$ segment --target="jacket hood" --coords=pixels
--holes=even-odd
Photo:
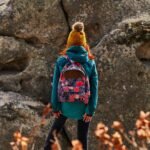
[[[88,53],[86,49],[82,46],[72,46],[69,48],[68,49],[66,53],[70,59],[72,59],[74,61],[82,63],[87,62],[89,60],[88,55]]]

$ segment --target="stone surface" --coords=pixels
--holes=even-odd
[[[3,0],[1,1],[0,10],[0,34],[3,35],[13,36],[19,38],[24,39],[28,42],[34,44],[48,44],[54,47],[56,45],[60,46],[63,43],[67,33],[68,33],[68,28],[63,11],[62,11],[60,2],[56,0],[55,1],[51,0],[23,0],[25,1],[19,0]]]
[[[150,12],[150,1],[148,0],[98,0],[76,0],[72,1],[68,0],[62,0],[62,2],[64,6],[65,11],[67,12],[68,20],[70,26],[76,21],[84,21],[85,24],[89,43],[93,47],[98,43],[105,34],[116,28],[117,24],[118,23],[125,19],[135,16],[139,17],[141,14],[148,13]]]
[[[150,18],[139,18],[137,19],[131,19],[122,21],[116,29],[112,31],[103,38],[93,50],[96,56],[97,67],[98,67],[100,77],[99,96],[99,103],[93,123],[91,130],[94,130],[95,126],[99,121],[104,121],[109,127],[114,120],[119,120],[123,122],[126,129],[130,130],[134,128],[136,118],[141,110],[148,111],[150,110],[150,59],[149,55],[150,47],[149,48],[150,40]],[[95,138],[91,138],[91,140],[94,144]],[[91,148],[95,147],[92,144]]]
[[[94,131],[98,122],[102,121],[108,125],[111,125],[113,120],[120,120],[125,123],[125,128],[129,130],[134,127],[134,122],[140,110],[146,111],[150,110],[150,35],[150,0],[144,0],[95,0],[96,1],[88,0],[85,1],[81,0],[29,0],[1,0],[0,3],[0,88],[0,129],[1,127],[0,136],[4,138],[0,142],[0,149],[5,150],[10,149],[9,143],[12,139],[12,134],[23,125],[24,131],[27,136],[30,130],[41,118],[41,112],[43,108],[43,103],[49,102],[51,90],[50,85],[51,80],[50,75],[52,75],[55,60],[58,55],[59,50],[63,48],[69,31],[72,24],[76,21],[84,21],[87,35],[93,53],[96,57],[96,62],[99,75],[99,103],[97,109],[90,127],[89,148],[95,150],[97,147],[97,141],[94,135]],[[35,139],[36,150],[43,149],[43,144],[53,119],[50,119],[50,125],[48,119],[45,128],[40,130]],[[76,122],[72,120],[68,120],[66,126],[72,139],[76,139]],[[30,119],[35,116],[35,120]]]
[[[51,123],[49,120],[50,119],[46,120],[44,128],[39,129],[34,126],[39,124],[41,120],[42,111],[44,107],[43,103],[33,101],[30,97],[26,96],[23,96],[17,93],[13,92],[4,92],[0,91],[0,129],[1,127],[0,134],[1,138],[0,143],[0,149],[2,150],[11,149],[11,147],[9,143],[14,141],[13,137],[13,133],[17,131],[21,131],[22,135],[28,137],[29,139],[29,135],[33,135],[31,136],[34,137],[34,141],[29,145],[29,149],[31,149],[31,147],[34,143],[36,149],[40,150],[41,148],[41,143],[43,144],[46,138],[49,127]],[[36,131],[33,130],[37,129],[36,130]],[[51,121],[53,120],[52,118]],[[30,140],[32,139],[31,137]]]
[[[0,36],[0,89],[6,91],[12,91],[28,95],[34,97],[34,99],[39,100],[48,101],[48,93],[50,86],[49,82],[49,78],[47,64],[45,57],[46,57],[43,49],[38,49],[28,44],[22,40],[16,40],[15,38],[11,37],[4,36]]]

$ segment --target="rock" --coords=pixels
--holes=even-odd
[[[17,37],[18,38],[23,39],[30,43],[37,45],[38,44],[48,44],[54,47],[57,45],[59,46],[62,45],[65,39],[68,32],[68,27],[66,22],[65,17],[63,12],[59,1],[47,0],[30,0],[32,1],[24,0],[25,1],[17,0],[3,0],[1,1],[0,10],[0,35]]]
[[[10,149],[9,142],[12,141],[12,134],[22,126],[25,136],[29,133],[31,128],[40,120],[43,107],[43,103],[47,103],[50,99],[51,87],[50,87],[54,64],[56,58],[60,49],[64,48],[64,45],[72,24],[76,21],[83,21],[85,24],[85,28],[90,46],[92,47],[92,51],[96,57],[96,62],[99,74],[99,102],[97,109],[90,127],[89,149],[97,149],[97,143],[94,133],[97,122],[102,121],[109,126],[115,120],[121,120],[125,125],[125,127],[128,131],[134,127],[134,122],[137,117],[140,110],[146,111],[150,110],[149,100],[150,94],[150,60],[149,53],[150,29],[149,0],[113,0],[115,1],[107,0],[85,0],[87,1],[79,0],[74,1],[66,0],[23,0],[1,0],[0,3],[0,88],[0,129],[0,137],[4,137],[0,142],[0,149],[6,150]],[[47,119],[47,123],[44,129],[41,129],[35,139],[35,149],[39,150],[43,148],[44,142],[50,127]],[[72,139],[76,139],[76,126],[75,121],[70,120],[66,125]],[[50,126],[52,120],[50,118]],[[31,116],[35,117],[34,120]]]
[[[105,36],[103,38],[96,47],[93,48],[93,51],[96,56],[97,67],[99,71],[99,76],[100,80],[99,85],[99,104],[91,126],[91,131],[95,130],[95,125],[100,121],[105,122],[110,128],[113,121],[116,120],[120,120],[124,125],[127,130],[130,130],[134,128],[135,122],[141,110],[145,111],[145,112],[150,110],[150,104],[149,106],[150,101],[149,96],[150,98],[150,85],[149,87],[150,79],[150,69],[149,46],[150,38],[148,39],[144,38],[149,34],[149,31],[144,29],[150,26],[149,20],[139,17],[138,19],[132,20],[128,20],[128,22],[122,21],[118,27]],[[134,31],[139,31],[131,35],[128,28],[127,24],[133,24],[129,27]],[[91,133],[90,143],[96,143],[96,139],[91,137],[95,137],[93,133]],[[90,145],[90,149],[96,149],[97,145]],[[141,27],[144,26],[145,28]],[[135,37],[138,36],[138,38]]]
[[[41,147],[41,142],[44,143],[49,129],[49,126],[53,120],[54,119],[51,119],[50,123],[48,118],[45,123],[45,127],[41,128],[37,128],[36,125],[39,125],[40,121],[41,121],[42,111],[44,107],[43,103],[33,101],[32,98],[31,98],[27,96],[23,96],[17,93],[11,92],[4,92],[0,91],[0,127],[1,129],[0,134],[1,138],[0,143],[0,149],[3,150],[7,149],[11,149],[10,142],[14,141],[13,136],[14,133],[21,130],[23,136],[27,137],[28,139],[30,136],[28,135],[32,135],[31,137],[34,137],[35,142],[34,140],[29,146],[30,150],[34,142],[35,146],[35,149],[40,149]],[[41,141],[39,142],[38,140],[40,137]]]
[[[78,0],[70,2],[69,0],[62,0],[65,12],[67,13],[68,21],[70,25],[70,26],[76,21],[84,21],[86,27],[85,27],[88,38],[89,43],[93,48],[98,43],[105,34],[116,28],[117,24],[118,23],[127,18],[129,18],[135,16],[140,16],[140,15],[145,13],[149,13],[149,9],[150,1],[146,0],[139,0],[141,1],[131,0],[113,0],[115,1],[107,0],[99,0],[95,1],[89,0],[83,1],[85,0]]]
[[[1,36],[0,39],[0,89],[6,91],[12,91],[28,95],[34,97],[35,100],[41,100],[46,102],[49,101],[49,95],[47,94],[50,88],[49,77],[47,66],[47,63],[45,57],[46,57],[43,49],[38,49],[28,44],[22,40],[19,40],[19,41],[12,37]]]

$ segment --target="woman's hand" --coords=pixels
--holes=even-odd
[[[83,121],[88,122],[90,122],[92,120],[92,116],[88,115],[85,113],[83,117]]]
[[[61,112],[59,111],[55,112],[53,112],[53,114],[55,118],[59,118],[59,117],[61,114]]]

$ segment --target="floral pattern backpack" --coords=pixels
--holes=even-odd
[[[80,101],[86,104],[88,104],[89,99],[90,95],[90,87],[89,80],[88,76],[87,76],[85,71],[81,64],[72,60],[66,55],[64,56],[68,61],[68,63],[66,63],[62,70],[60,74],[60,76],[58,84],[58,98],[60,102],[71,102]]]

